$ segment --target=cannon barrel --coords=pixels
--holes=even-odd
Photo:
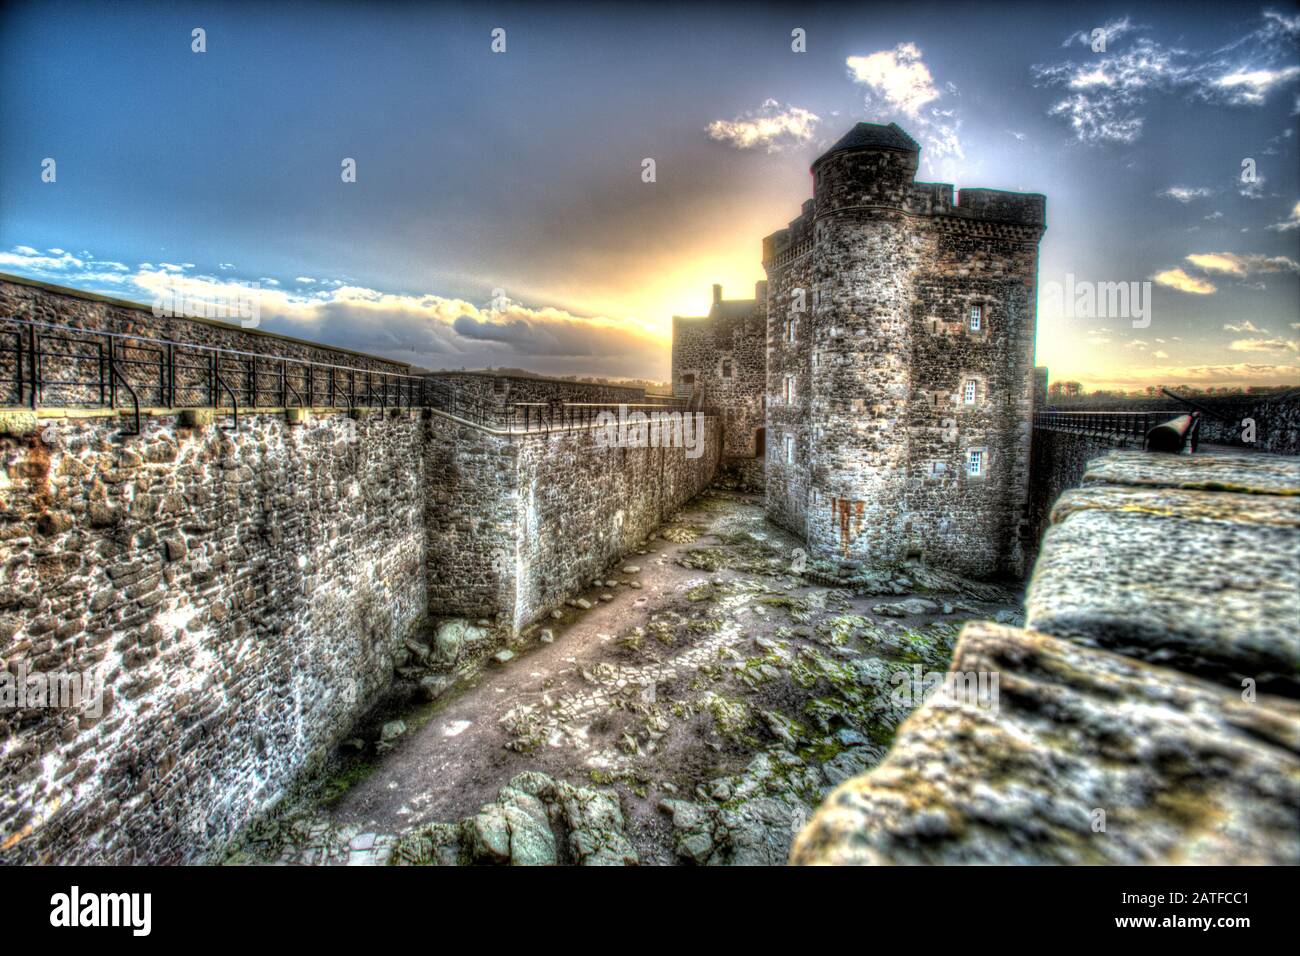
[[[1199,412],[1176,417],[1151,428],[1146,435],[1146,446],[1148,451],[1171,453],[1180,453],[1189,441],[1191,445],[1191,450],[1195,453],[1199,420]]]

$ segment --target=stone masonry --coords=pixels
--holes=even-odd
[[[146,417],[143,435],[124,438],[115,416],[43,419],[41,433],[0,438],[0,665],[11,674],[98,672],[103,688],[103,713],[41,708],[0,709],[0,858],[8,862],[185,862],[222,843],[282,795],[283,788],[335,742],[384,687],[392,671],[392,655],[426,612],[419,412],[384,418],[325,414],[304,425],[289,425],[282,413],[247,415],[237,433],[209,425],[191,427],[177,414]]]
[[[721,285],[713,286],[713,303],[708,316],[696,317],[673,316],[672,379],[674,395],[716,410],[723,417],[723,480],[745,490],[763,490],[766,443],[765,398],[767,335],[767,282],[757,282],[754,300],[723,300]]]
[[[122,409],[47,407],[0,410],[0,862],[174,863],[210,860],[324,758],[384,692],[409,652],[409,640],[429,619],[458,614],[488,619],[474,632],[497,644],[565,599],[712,481],[722,445],[718,419],[705,416],[699,456],[680,448],[597,448],[591,427],[516,434],[483,427],[433,409],[241,408],[237,431],[227,408],[142,408],[140,435],[127,434]],[[160,329],[142,307],[17,281],[0,284],[13,312],[55,325],[197,338],[232,349],[253,345],[273,363],[278,348],[326,364],[399,372],[406,366],[211,322],[179,320]],[[84,674],[84,698],[16,700],[16,680],[68,681]]]

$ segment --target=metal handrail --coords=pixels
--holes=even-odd
[[[682,407],[680,400],[633,403],[556,401],[504,403],[487,399],[426,374],[408,374],[113,331],[84,328],[0,315],[0,406],[29,406],[35,411],[54,391],[58,407],[117,407],[117,390],[124,387],[131,399],[134,430],[127,434],[140,434],[140,408],[154,394],[159,406],[170,408],[220,407],[222,393],[229,397],[234,429],[239,427],[239,407],[256,408],[259,397],[274,394],[280,407],[316,405],[318,396],[327,407],[356,409],[359,400],[383,408],[433,408],[477,425],[515,432],[548,432],[556,428],[590,427],[600,412],[627,409],[663,411]],[[8,335],[14,335],[17,344],[8,344]]]

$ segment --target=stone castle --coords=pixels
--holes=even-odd
[[[746,484],[765,484],[768,517],[805,538],[814,557],[884,562],[919,556],[975,576],[1023,575],[1031,530],[1026,516],[1033,404],[1038,244],[1046,226],[1044,196],[968,188],[914,181],[920,148],[900,127],[860,123],[813,163],[814,198],[805,202],[798,218],[763,240],[764,282],[758,283],[754,301],[723,302],[718,286],[707,318],[674,318],[673,383],[675,392],[716,408],[724,419],[724,465]]]

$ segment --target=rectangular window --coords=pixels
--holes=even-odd
[[[695,377],[693,373],[686,373],[681,376],[681,381],[683,385],[693,385],[694,383]]]
[[[974,404],[976,399],[977,383],[973,381],[969,381],[965,384],[964,391],[964,404]]]
[[[785,462],[788,464],[794,464],[794,458],[795,440],[793,435],[786,435],[784,439],[785,451]]]
[[[795,395],[796,391],[795,384],[795,375],[786,375],[784,378],[784,389],[783,396],[785,404],[792,404],[795,400]]]
[[[721,365],[721,376],[724,378],[728,378],[732,377],[732,361],[729,359],[723,359]]]
[[[797,335],[797,319],[793,318],[788,318],[785,322],[785,339],[787,343],[795,343]]]
[[[980,331],[982,326],[982,305],[972,305],[970,312],[969,326],[971,331]]]
[[[983,474],[984,468],[984,452],[981,450],[974,450],[969,453],[968,466],[968,475],[973,476],[979,476]]]

